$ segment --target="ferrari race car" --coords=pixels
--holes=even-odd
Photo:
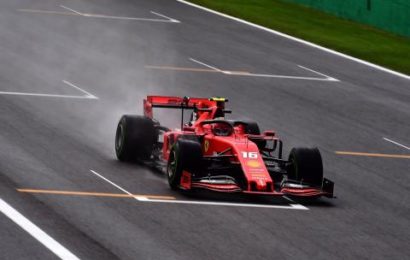
[[[154,164],[165,171],[171,188],[188,190],[201,188],[221,192],[237,192],[253,194],[282,196],[286,195],[306,197],[333,197],[333,182],[323,177],[323,169],[321,156],[318,148],[293,148],[287,160],[282,157],[282,142],[276,135],[275,131],[266,131],[262,133],[255,122],[242,120],[225,120],[225,115],[232,112],[224,108],[228,100],[224,98],[200,98],[157,96],[149,96],[143,101],[144,116],[130,115],[123,115],[118,124],[115,140],[115,149],[117,157],[120,161],[140,161]],[[180,129],[171,129],[161,125],[158,121],[153,118],[153,108],[180,109],[182,116]],[[189,122],[184,123],[184,110],[190,110],[191,114]]]

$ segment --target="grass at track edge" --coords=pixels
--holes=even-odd
[[[410,38],[403,37],[365,25],[355,22],[339,18],[335,16],[310,8],[297,4],[290,3],[279,0],[189,0],[189,1],[214,10],[276,30],[342,53],[364,60],[374,63],[387,68],[410,75]]]

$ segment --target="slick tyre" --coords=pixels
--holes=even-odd
[[[260,129],[257,123],[253,121],[244,121],[242,122],[246,123],[245,133],[248,134],[255,135],[259,135],[261,134]],[[264,140],[254,140],[255,144],[257,145],[259,149],[263,149],[266,145],[266,141]]]
[[[293,148],[290,153],[288,161],[290,162],[290,166],[288,168],[288,178],[292,180],[299,181],[319,188],[322,184],[323,178],[323,168],[321,155],[318,148]]]
[[[257,123],[253,121],[245,121],[246,125],[245,133],[246,132],[248,134],[256,135],[260,135],[260,129]]]
[[[168,161],[167,170],[168,182],[172,190],[178,189],[184,169],[185,170],[193,174],[199,168],[202,160],[202,149],[200,143],[195,141],[190,140],[178,139],[171,149]]]
[[[121,161],[134,162],[138,160],[138,159],[143,160],[149,159],[152,153],[153,145],[157,142],[158,136],[158,132],[155,127],[154,122],[149,118],[143,116],[131,115],[123,115],[118,124],[116,133],[115,142],[115,149],[117,158]]]

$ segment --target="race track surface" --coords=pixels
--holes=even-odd
[[[12,0],[0,0],[0,226],[1,230],[0,259],[54,259],[65,254],[81,259],[407,259],[410,254],[410,80],[400,77],[173,0]],[[251,118],[259,122],[262,129],[274,129],[285,142],[285,155],[295,146],[318,146],[322,153],[326,177],[334,181],[337,199],[322,199],[316,202],[283,199],[255,198],[198,193],[191,195],[170,190],[164,175],[145,166],[119,163],[114,154],[114,136],[117,122],[122,114],[142,114],[142,99],[149,94],[201,97],[222,96],[229,98],[228,107],[234,111],[230,118]],[[178,127],[178,114],[162,112],[156,114],[166,125]],[[32,233],[33,227],[16,215],[13,209],[45,234]],[[46,236],[59,243],[60,247],[51,246]],[[139,197],[126,196],[127,192]]]

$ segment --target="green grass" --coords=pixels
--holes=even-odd
[[[301,5],[284,2],[280,0],[191,0],[189,1],[254,23],[300,38],[337,51],[392,69],[406,74],[410,76],[410,38],[400,36],[365,25],[336,17]]]

